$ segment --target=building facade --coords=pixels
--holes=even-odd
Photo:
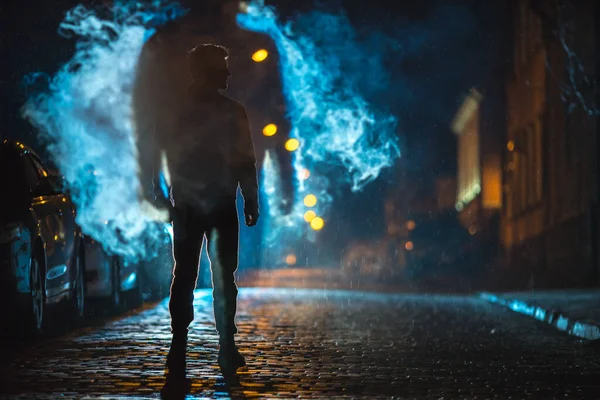
[[[485,251],[490,258],[496,258],[499,247],[499,217],[502,204],[501,188],[502,184],[501,161],[501,153],[499,146],[503,124],[502,123],[503,107],[501,107],[502,91],[498,88],[491,85],[485,97],[478,89],[472,89],[457,112],[451,124],[451,129],[457,137],[457,186],[455,206],[459,213],[460,222],[473,235],[475,240]]]
[[[596,89],[593,84],[597,66],[595,50],[599,6],[590,1],[574,2],[547,0],[518,0],[514,18],[513,66],[507,85],[507,133],[504,161],[504,206],[502,216],[502,242],[511,269],[526,272],[535,287],[567,287],[597,283],[598,271],[598,221],[597,217],[598,199],[598,157]]]

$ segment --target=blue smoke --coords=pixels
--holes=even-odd
[[[152,238],[159,237],[164,228],[152,223],[152,217],[142,209],[138,201],[138,189],[136,153],[132,130],[131,90],[137,61],[144,42],[153,32],[153,27],[184,13],[180,7],[156,1],[146,6],[125,4],[114,7],[112,20],[101,19],[94,11],[80,5],[68,12],[58,31],[61,35],[78,37],[75,55],[49,80],[47,91],[30,98],[23,107],[22,114],[42,133],[48,144],[48,150],[64,176],[78,210],[77,221],[84,233],[103,243],[108,250],[134,260],[151,256],[148,252],[154,248]],[[37,73],[32,79],[41,77]]]
[[[47,90],[29,99],[23,107],[23,115],[37,127],[47,140],[49,152],[64,175],[78,210],[77,221],[85,233],[103,243],[108,250],[132,259],[149,256],[148,238],[158,237],[163,230],[139,204],[136,153],[131,122],[131,93],[137,61],[145,40],[152,35],[154,27],[183,14],[185,10],[175,4],[155,1],[147,5],[128,3],[115,6],[111,20],[102,19],[92,10],[79,6],[68,12],[59,29],[60,34],[78,37],[76,53],[49,81]],[[282,215],[276,205],[281,183],[275,163],[267,156],[262,174],[263,193],[267,196],[268,214],[263,222],[267,229],[262,244],[288,244],[307,234],[308,226],[302,219],[306,208],[301,200],[309,193],[317,196],[319,203],[312,209],[324,219],[333,203],[332,187],[340,184],[340,176],[355,193],[377,178],[383,169],[391,166],[400,153],[395,134],[396,119],[368,98],[372,93],[385,86],[387,76],[379,54],[372,54],[356,39],[352,26],[343,14],[311,13],[285,25],[280,24],[273,9],[256,2],[248,6],[247,12],[238,15],[238,24],[246,29],[267,34],[273,39],[280,54],[281,71],[288,114],[292,127],[290,136],[299,140],[301,146],[294,154],[294,168],[298,175],[296,197],[292,214]],[[312,172],[308,180],[299,179],[305,168]],[[40,79],[39,73],[28,78]]]
[[[301,200],[308,194],[315,194],[319,202],[312,209],[323,218],[333,203],[332,185],[340,186],[340,179],[351,186],[352,191],[357,192],[376,179],[384,168],[390,167],[400,155],[396,133],[396,118],[368,100],[369,95],[385,86],[387,74],[382,62],[382,56],[360,43],[346,15],[315,12],[302,16],[292,22],[281,25],[273,8],[264,5],[263,1],[253,1],[243,13],[238,14],[237,21],[242,28],[269,35],[276,45],[280,58],[282,80],[288,117],[292,126],[290,137],[298,139],[301,145],[294,155],[294,168],[299,179],[306,169],[312,172],[310,178],[297,180],[297,194],[291,215],[273,215],[272,235],[278,240],[293,240],[306,232],[301,221],[307,209]],[[275,171],[265,173],[266,183],[273,195],[276,189]],[[270,164],[265,163],[265,168],[270,168]]]

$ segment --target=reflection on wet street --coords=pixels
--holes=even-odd
[[[597,378],[600,368],[597,351],[558,333],[550,332],[526,319],[472,297],[383,294],[345,291],[255,288],[241,290],[238,319],[240,348],[248,362],[248,368],[239,372],[239,382],[225,383],[216,363],[218,341],[213,322],[210,290],[196,291],[196,318],[191,330],[188,362],[189,398],[220,397],[243,398],[278,397],[284,398],[299,397],[332,398],[342,396],[377,398],[506,398],[513,395],[519,398],[594,398],[600,389]],[[165,383],[164,362],[170,339],[167,303],[163,301],[154,307],[145,309],[99,327],[87,328],[65,336],[31,344],[27,349],[2,362],[3,390],[7,398],[46,399],[158,398]]]

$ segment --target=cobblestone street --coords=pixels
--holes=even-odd
[[[240,373],[238,385],[226,385],[216,365],[217,338],[213,322],[210,291],[197,291],[195,321],[192,327],[188,371],[192,386],[189,398],[229,397],[234,398],[274,397],[287,398],[413,398],[417,399],[512,398],[598,398],[600,391],[600,359],[597,347],[577,340],[474,297],[401,294],[377,294],[364,292],[259,288],[241,290],[238,319],[240,349],[248,360],[248,369]],[[158,398],[165,381],[163,365],[170,340],[167,301],[127,315],[100,327],[86,328],[67,335],[35,343],[7,358],[3,357],[1,366],[3,398],[58,399]]]

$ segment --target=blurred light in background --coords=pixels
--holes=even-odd
[[[286,264],[289,265],[295,265],[297,261],[297,258],[295,254],[288,254],[285,259]]]
[[[416,223],[414,221],[410,220],[408,222],[407,220],[406,226],[408,230],[412,230],[415,229],[416,225]]]
[[[324,220],[320,217],[316,217],[311,220],[310,225],[313,230],[321,230],[324,226]]]
[[[388,226],[388,234],[392,235],[396,235],[399,231],[398,226],[394,224],[393,223],[389,225]]]
[[[317,200],[316,196],[312,194],[309,194],[305,196],[304,201],[304,205],[307,207],[313,207],[316,205],[317,201]]]
[[[298,149],[300,144],[298,140],[294,138],[290,138],[292,139],[288,139],[285,144],[285,149],[291,152],[292,152]]]
[[[268,56],[268,54],[267,50],[263,49],[259,49],[261,50],[256,51],[252,56],[253,61],[257,62],[261,62],[265,60]]]
[[[301,172],[299,177],[301,180],[305,180],[309,178],[310,176],[310,171],[308,169],[304,168]]]
[[[316,214],[315,211],[311,210],[309,210],[304,213],[304,220],[309,223],[315,218],[316,218]]]
[[[512,152],[513,150],[514,152],[515,146],[515,145],[513,141],[512,140],[507,143],[507,147],[508,151]]]
[[[405,248],[408,252],[409,251],[413,250],[414,246],[412,241],[409,241],[405,243]]]
[[[270,123],[263,128],[263,135],[269,137],[274,136],[277,132],[277,125]]]

